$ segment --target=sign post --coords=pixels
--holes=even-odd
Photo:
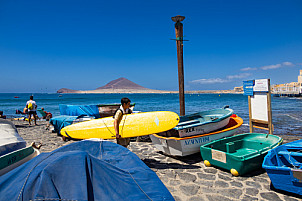
[[[250,134],[254,132],[254,128],[258,128],[266,130],[270,131],[269,132],[269,134],[273,134],[272,114],[271,105],[270,79],[261,79],[257,80],[254,80],[244,81],[243,84],[244,91],[244,95],[248,95],[249,115]]]
[[[172,19],[175,23],[176,42],[177,46],[177,53],[178,67],[178,71],[179,89],[179,93],[180,111],[180,116],[184,116],[185,114],[185,104],[184,85],[184,79],[183,60],[183,25],[181,22],[186,18],[183,16],[178,16],[172,17]]]

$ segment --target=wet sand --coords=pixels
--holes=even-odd
[[[272,200],[276,201],[280,200],[291,201],[302,200],[298,196],[284,192],[280,192],[272,189],[269,177],[264,170],[260,170],[248,175],[241,177],[234,177],[227,171],[211,167],[205,167],[200,154],[196,154],[185,157],[176,157],[168,156],[156,150],[152,143],[148,142],[131,142],[129,149],[133,152],[147,165],[155,172],[171,193],[175,200],[187,201],[200,201],[204,200],[208,201],[251,200]],[[47,123],[39,121],[37,126],[29,126],[27,122],[23,121],[13,121],[17,128],[19,133],[29,145],[31,142],[42,143],[41,152],[50,152],[62,146],[75,142],[72,140],[65,142],[57,134],[45,129]],[[292,141],[299,139],[292,136],[282,136],[285,143]],[[238,132],[249,132],[241,130]]]

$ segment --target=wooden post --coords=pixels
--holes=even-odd
[[[249,121],[250,131],[248,132],[253,133],[254,132],[252,118],[252,114],[251,101],[251,97],[249,94],[248,98],[249,112]]]
[[[273,130],[272,117],[271,101],[271,96],[270,83],[270,79],[268,79],[268,86],[269,90],[267,94],[267,99],[268,115],[268,124],[269,134],[273,134]]]
[[[179,89],[179,93],[180,111],[180,116],[184,116],[185,114],[185,106],[184,87],[184,79],[183,60],[183,25],[181,22],[186,18],[183,16],[174,16],[176,17],[172,17],[172,20],[177,23],[175,23],[176,42],[177,46],[177,53],[178,67],[178,71]]]

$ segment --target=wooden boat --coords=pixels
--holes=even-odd
[[[180,137],[180,138],[197,135],[208,133],[217,130],[226,126],[229,122],[230,117],[233,113],[233,110],[230,109],[226,107],[225,108],[217,109],[210,110],[192,114],[190,115],[181,116],[178,125],[172,129],[164,132],[165,133],[159,133],[160,136],[173,137]]]
[[[302,140],[298,140],[293,142],[282,145],[274,149],[269,151],[265,157],[262,166],[266,171],[271,180],[273,187],[277,189],[297,194],[302,196]]]
[[[120,106],[122,104],[100,104],[96,105],[98,106],[99,113],[101,117],[101,118],[106,117],[113,116],[115,112]],[[135,103],[134,103],[130,105],[130,110],[131,108],[132,112],[135,105]]]
[[[268,151],[280,145],[283,140],[279,136],[257,133],[245,133],[222,139],[211,142],[200,147],[200,152],[206,166],[213,165],[230,171],[234,176],[243,175],[247,173],[260,168],[264,158]]]
[[[198,135],[187,137],[179,138],[181,137],[167,137],[160,134],[156,134],[150,135],[152,142],[157,149],[169,155],[180,156],[184,156],[200,152],[200,146],[209,142],[215,140],[233,135],[240,126],[242,125],[243,121],[241,118],[234,114],[230,118],[230,119],[227,125],[223,128],[214,132]]]

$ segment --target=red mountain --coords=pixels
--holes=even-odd
[[[148,92],[153,91],[158,91],[156,90],[152,90],[141,86],[125,78],[120,78],[110,82],[104,86],[98,88],[94,90],[83,91],[79,90],[75,90],[64,88],[59,89],[57,92],[58,93],[98,93],[104,89],[108,92],[108,90],[110,91],[114,90],[116,92],[115,90],[131,90],[133,93],[133,90],[137,90],[141,92],[148,91]]]
[[[127,79],[122,77],[123,78],[119,78],[110,82],[104,86],[98,88],[95,90],[104,89],[133,89],[148,90],[148,89],[141,86]]]

